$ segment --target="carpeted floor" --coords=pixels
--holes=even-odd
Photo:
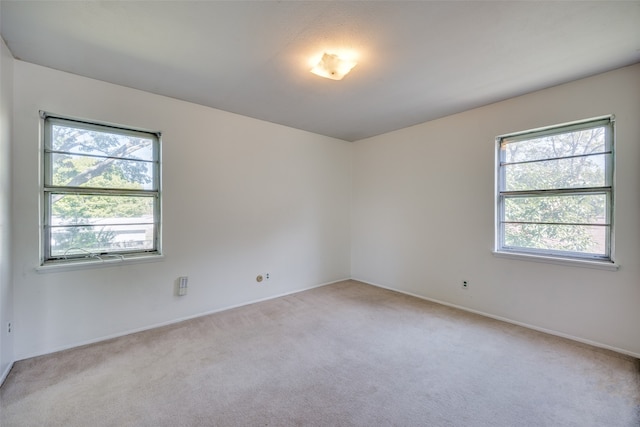
[[[0,391],[0,426],[20,426],[538,426],[640,426],[640,373],[638,360],[352,281],[348,281],[68,351],[17,362]]]

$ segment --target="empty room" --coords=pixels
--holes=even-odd
[[[0,426],[640,426],[640,1],[0,1]]]

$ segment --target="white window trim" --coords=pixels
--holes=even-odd
[[[495,154],[495,180],[494,184],[495,198],[494,248],[492,252],[496,257],[561,265],[592,268],[613,271],[619,270],[620,265],[615,262],[615,223],[614,219],[615,207],[615,132],[614,128],[615,120],[615,115],[609,115],[524,131],[506,134],[496,137]],[[573,126],[579,127],[586,124],[595,123],[599,121],[609,122],[611,131],[610,140],[612,155],[610,177],[611,181],[610,202],[608,215],[610,216],[610,230],[608,238],[609,252],[609,257],[573,256],[557,251],[544,251],[512,249],[502,247],[501,220],[502,207],[501,200],[501,186],[500,149],[501,141],[506,138],[525,138],[530,135],[562,128],[567,128]]]
[[[99,260],[93,259],[75,259],[71,261],[63,262],[65,261],[48,262],[45,264],[37,266],[35,270],[40,273],[50,273],[74,270],[98,268],[113,266],[154,262],[162,261],[166,257],[162,254],[149,254],[147,255],[129,256],[122,259],[118,258],[106,259]]]
[[[614,262],[608,261],[599,261],[587,259],[569,258],[565,258],[554,256],[549,256],[537,255],[520,252],[510,252],[494,250],[492,252],[495,257],[523,261],[527,261],[560,265],[566,266],[590,268],[603,270],[616,271],[620,268],[620,265]]]
[[[39,227],[39,265],[34,269],[39,272],[49,272],[101,267],[117,265],[159,261],[164,258],[162,249],[162,152],[161,133],[144,129],[125,126],[109,123],[67,116],[40,111],[40,135],[39,160],[40,168],[39,187],[40,202]],[[46,209],[45,173],[47,167],[44,152],[46,144],[46,118],[58,119],[82,123],[89,127],[94,126],[101,129],[112,128],[123,133],[143,133],[155,135],[157,144],[157,174],[155,178],[157,182],[157,213],[155,250],[146,252],[145,251],[117,254],[112,254],[64,259],[46,259],[45,238]]]

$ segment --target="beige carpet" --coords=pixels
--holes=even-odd
[[[16,363],[0,392],[0,426],[11,426],[537,426],[640,426],[640,377],[638,360],[351,281],[347,281],[305,292],[188,321],[179,324]]]

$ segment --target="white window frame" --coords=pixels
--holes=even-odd
[[[496,137],[496,194],[495,247],[494,254],[504,257],[562,264],[574,265],[615,270],[619,267],[614,261],[614,186],[615,176],[614,172],[615,158],[615,119],[613,115],[600,117],[520,132],[507,134]],[[605,224],[600,226],[608,227],[605,254],[586,254],[578,252],[518,247],[510,247],[505,244],[505,200],[510,197],[526,196],[565,195],[571,194],[605,194],[607,202]],[[505,150],[500,149],[505,144],[524,141],[545,136],[595,128],[605,126],[605,152],[610,154],[606,157],[605,170],[605,185],[597,187],[583,188],[557,188],[541,190],[515,191],[505,191],[504,154]],[[531,160],[531,162],[548,160],[549,159]]]
[[[141,261],[150,260],[154,258],[162,258],[162,212],[161,147],[161,133],[157,132],[94,121],[73,118],[40,111],[42,144],[41,145],[41,185],[40,268],[58,267],[92,265],[133,260]],[[110,251],[98,253],[79,253],[61,256],[51,254],[51,209],[50,202],[52,193],[61,194],[74,194],[125,196],[140,196],[153,198],[153,241],[152,248]],[[100,187],[57,186],[51,183],[52,155],[53,151],[46,147],[52,147],[48,142],[51,137],[51,125],[66,123],[76,128],[108,132],[108,133],[151,138],[153,147],[152,173],[153,183],[152,189],[123,189]]]

